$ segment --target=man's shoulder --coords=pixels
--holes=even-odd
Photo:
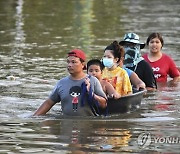
[[[150,67],[151,68],[149,63],[147,62],[148,61],[142,60],[138,63],[138,66],[143,67]]]
[[[139,62],[137,68],[137,70],[144,72],[153,72],[151,65],[147,62],[147,61],[143,60]]]
[[[69,82],[70,78],[69,80],[69,76],[68,76],[61,78],[58,82],[58,84],[65,83],[65,82]]]

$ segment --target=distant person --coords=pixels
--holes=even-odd
[[[106,67],[103,69],[102,78],[103,79],[109,82],[121,96],[124,96],[132,93],[132,88],[130,80],[127,73],[124,69],[119,66],[119,63],[123,55],[124,51],[123,47],[120,46],[117,41],[115,41],[109,45],[105,48],[104,53],[102,60],[103,64]]]
[[[147,53],[143,56],[144,58],[151,66],[155,75],[156,81],[159,82],[167,82],[167,79],[168,75],[173,79],[172,82],[175,82],[180,81],[180,73],[175,63],[171,58],[171,57],[162,52],[162,48],[164,44],[164,41],[160,33],[153,33],[148,36],[146,43],[149,48],[149,52]]]
[[[112,85],[108,82],[107,81],[102,79],[102,72],[104,67],[101,61],[97,59],[92,59],[88,61],[87,64],[87,72],[88,74],[96,77],[100,82],[103,89],[107,96],[111,98],[111,97],[116,99],[121,97],[116,91]]]
[[[67,62],[67,69],[70,75],[67,76],[59,80],[51,93],[49,97],[37,110],[34,114],[35,116],[42,115],[46,114],[52,107],[54,105],[58,102],[61,102],[62,110],[63,115],[74,116],[88,116],[97,115],[92,108],[94,104],[91,106],[87,103],[91,103],[88,101],[90,96],[91,96],[91,101],[93,100],[97,101],[100,108],[106,108],[107,104],[106,99],[107,101],[106,96],[103,90],[99,81],[96,77],[91,76],[90,79],[88,76],[83,70],[86,64],[85,63],[86,58],[85,54],[82,50],[76,49],[74,49],[68,53]]]
[[[140,49],[142,49],[146,46],[145,45],[144,43],[140,43],[138,34],[133,33],[129,33],[125,34],[123,41],[120,41],[119,44],[123,46],[125,50],[124,65],[125,67],[130,69],[135,72],[144,83],[145,83],[147,91],[148,90],[156,90],[157,88],[156,81],[154,76],[153,71],[150,65],[144,59],[141,55],[140,53]]]

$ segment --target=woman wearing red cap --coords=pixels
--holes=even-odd
[[[106,103],[106,97],[105,93],[104,93],[100,83],[97,78],[93,77],[94,76],[88,77],[88,76],[83,70],[86,64],[85,63],[86,57],[83,51],[78,49],[74,49],[68,53],[67,62],[67,69],[70,75],[59,80],[54,89],[51,93],[49,97],[39,108],[34,114],[35,116],[42,115],[46,114],[52,107],[54,105],[58,102],[61,102],[62,109],[62,113],[65,115],[76,116],[87,116],[98,115],[97,110],[98,107],[103,108],[105,108],[107,104]]]

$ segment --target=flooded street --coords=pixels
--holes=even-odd
[[[148,35],[152,32],[160,32],[163,36],[165,42],[163,51],[172,57],[176,64],[180,67],[180,9],[180,4],[179,0],[159,0],[154,0],[150,1],[146,0],[90,0],[86,1],[82,0],[60,0],[56,1],[46,0],[30,1],[32,0],[1,0],[0,3],[0,100],[0,153],[6,154],[19,153],[107,153],[149,153],[179,153],[180,149],[180,82],[176,85],[160,84],[156,92],[148,92],[144,97],[140,108],[135,112],[106,117],[92,117],[88,118],[80,117],[70,117],[66,118],[62,117],[60,111],[61,107],[59,103],[54,106],[46,116],[34,117],[30,117],[34,112],[49,95],[57,81],[68,74],[66,70],[66,53],[73,48],[81,48],[86,52],[88,59],[93,58],[101,58],[104,48],[114,40],[120,41],[126,32],[136,32],[140,37],[141,41],[145,42]],[[147,47],[141,52],[143,53],[147,52]]]

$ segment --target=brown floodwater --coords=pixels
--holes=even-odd
[[[73,48],[81,48],[86,52],[88,59],[93,58],[101,58],[105,47],[114,40],[121,41],[125,32],[134,32],[139,34],[141,41],[145,41],[150,32],[159,32],[163,34],[165,44],[162,51],[171,56],[179,67],[180,65],[180,32],[180,4],[179,0],[139,0],[135,1],[131,0],[65,0],[60,0],[56,1],[48,0],[40,0],[36,1],[28,0],[0,0],[0,7],[0,98],[0,153],[89,153],[147,153],[179,153],[180,149],[180,104],[180,83],[176,85],[160,84],[157,92],[148,92],[143,98],[141,106],[137,111],[108,117],[94,117],[92,118],[74,117],[65,118],[61,116],[60,109],[60,104],[56,104],[47,115],[35,118],[31,117],[34,112],[49,95],[54,86],[59,79],[67,75],[66,66],[66,53]],[[147,47],[141,51],[147,53]]]

